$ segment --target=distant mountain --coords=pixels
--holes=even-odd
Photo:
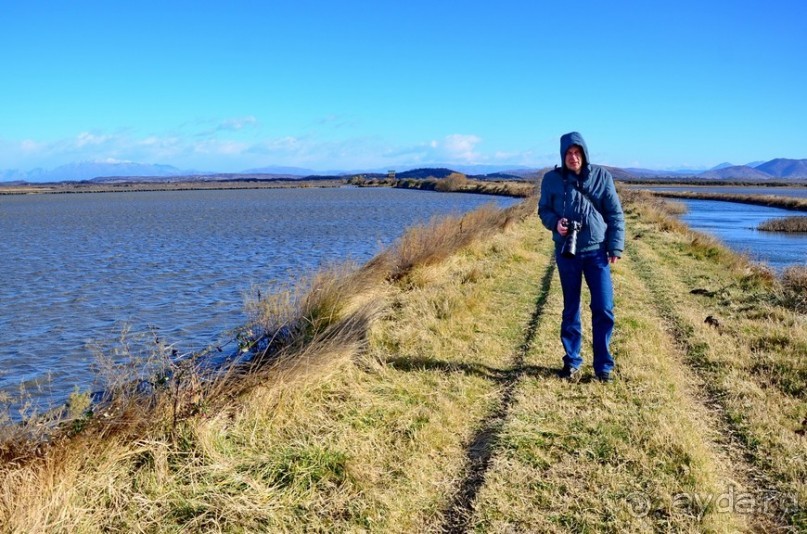
[[[33,182],[46,181],[48,180],[41,178],[46,175],[48,171],[40,168],[36,168],[29,171],[22,171],[15,169],[0,171],[0,182]]]
[[[455,172],[461,172],[453,169],[443,167],[439,168],[428,167],[426,168],[420,168],[396,173],[396,178],[399,179],[410,179],[408,178],[422,179],[433,177],[434,178],[444,178]]]
[[[486,175],[496,173],[517,174],[512,171],[527,170],[530,168],[525,166],[503,165],[484,165],[478,164],[474,165],[450,164],[442,164],[440,165],[433,165],[433,167],[447,167],[452,169],[457,172],[463,173],[467,175]]]
[[[658,170],[638,168],[625,168],[623,170],[638,178],[650,178],[664,176],[664,177],[681,176],[691,176],[703,171],[681,170]]]
[[[419,170],[424,168],[435,169],[450,169],[454,172],[458,172],[468,175],[485,175],[497,173],[501,173],[519,175],[524,172],[535,172],[534,168],[524,166],[512,165],[472,165],[441,163],[430,163],[425,166],[411,165],[390,165],[385,167],[375,168],[356,169],[348,171],[327,171],[327,174],[339,175],[382,174],[386,175],[389,170],[395,170],[397,177],[406,172]]]
[[[609,171],[615,180],[627,181],[634,180],[638,177],[622,168],[607,166],[602,166]]]
[[[98,177],[138,176],[149,177],[161,177],[178,176],[192,173],[169,165],[144,164],[132,162],[95,162],[89,161],[63,165],[49,171],[38,169],[26,172],[14,171],[7,171],[0,174],[0,180],[6,181],[11,180],[19,180],[29,182],[53,182],[91,180]]]
[[[807,177],[807,159],[796,160],[792,159],[778,158],[756,166],[755,169],[766,173],[774,177],[787,178],[802,178]]]
[[[238,174],[270,174],[277,175],[298,176],[303,177],[317,174],[319,172],[311,169],[289,166],[267,166],[265,167],[250,169],[243,171]]]
[[[723,162],[709,169],[710,171],[714,171],[737,166],[729,162]]]
[[[773,176],[763,171],[750,167],[744,165],[727,167],[708,171],[699,174],[698,177],[716,179],[732,179],[755,180],[770,180]]]

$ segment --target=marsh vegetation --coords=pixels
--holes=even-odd
[[[779,218],[769,220],[764,222],[759,225],[758,229],[762,231],[779,232],[788,232],[803,233],[807,232],[807,216],[795,216],[791,217]]]

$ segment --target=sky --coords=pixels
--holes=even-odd
[[[674,2],[607,1],[547,2],[534,1],[346,0],[180,1],[0,0],[0,170],[47,168],[83,161],[133,161],[201,171],[232,172],[269,166],[294,166],[321,171],[411,167],[445,163],[541,167],[560,163],[559,136],[571,130],[582,132],[594,164],[661,169],[706,168],[725,162],[740,164],[777,158],[807,158],[807,7],[803,0],[735,1],[681,0]]]

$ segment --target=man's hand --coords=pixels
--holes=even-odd
[[[609,259],[610,264],[616,264],[620,257],[611,255],[610,254]]]
[[[568,232],[568,221],[566,218],[562,218],[558,220],[557,227],[556,226],[557,231],[561,236],[565,237]]]

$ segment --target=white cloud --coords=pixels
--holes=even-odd
[[[227,119],[219,123],[218,127],[215,129],[218,131],[237,131],[249,126],[257,125],[258,120],[253,116],[247,116],[245,117]]]
[[[27,153],[35,153],[41,150],[45,144],[41,143],[31,140],[22,140],[19,144],[19,148],[22,152]]]
[[[476,151],[476,146],[483,141],[477,135],[451,134],[440,140],[433,140],[420,144],[403,147],[397,147],[387,150],[383,155],[390,164],[397,163],[401,164],[458,163],[468,164],[483,163],[489,159]]]
[[[220,134],[225,134],[243,131],[258,126],[259,122],[255,116],[249,115],[241,117],[234,117],[223,119],[210,118],[197,120],[184,123],[178,126],[176,132],[183,132],[182,135],[190,135],[199,138],[214,137]]]
[[[107,143],[112,139],[110,136],[102,135],[96,135],[92,133],[88,132],[82,132],[75,138],[75,146],[80,148],[85,146],[92,145],[101,145]]]
[[[30,139],[15,142],[7,140],[0,143],[0,161],[12,168],[30,169],[36,167],[51,168],[71,162],[100,160],[168,164],[185,169],[233,172],[270,165],[303,166],[319,170],[354,169],[405,166],[428,166],[434,164],[531,164],[538,159],[532,152],[500,151],[487,154],[482,150],[483,139],[475,134],[451,134],[439,139],[426,139],[419,143],[402,145],[374,136],[331,138],[323,138],[324,134],[286,135],[256,139],[246,139],[236,132],[257,123],[253,116],[219,122],[217,126],[227,126],[216,135],[201,137],[187,124],[168,132],[139,135],[129,129],[112,132],[84,131],[73,137],[49,141]]]
[[[475,146],[482,141],[477,135],[471,135],[453,134],[446,137],[443,143],[445,155],[451,161],[461,160],[465,163],[480,163],[481,157],[475,150]]]
[[[226,156],[239,155],[243,153],[248,149],[250,145],[242,142],[227,140],[208,140],[200,142],[194,143],[193,147],[193,151],[197,153],[211,155],[219,155]]]

